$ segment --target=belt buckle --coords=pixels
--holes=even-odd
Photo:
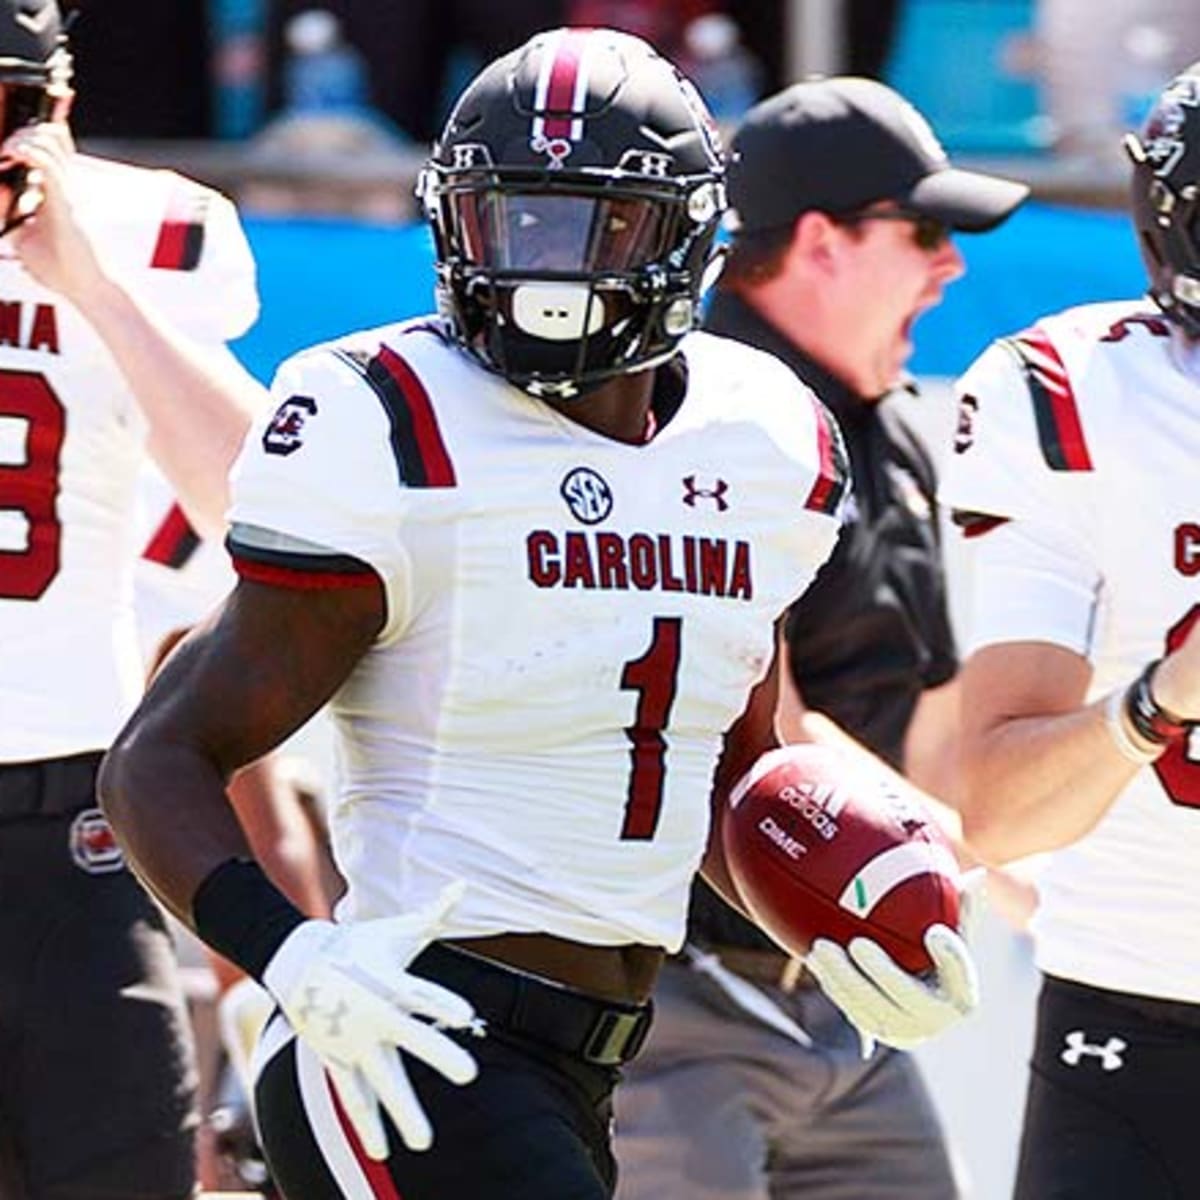
[[[602,1066],[616,1066],[632,1058],[641,1047],[649,1028],[649,1009],[643,1008],[632,1012],[610,1009],[601,1012],[586,1039],[582,1051],[582,1057],[588,1062]]]

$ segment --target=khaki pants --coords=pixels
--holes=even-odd
[[[655,993],[656,1018],[640,1055],[625,1067],[615,1098],[615,1149],[618,1165],[617,1200],[913,1200],[954,1200],[959,1195],[934,1109],[912,1058],[882,1047],[864,1063],[857,1035],[815,985],[789,993],[770,987],[761,989],[813,1038],[809,1049],[746,1014],[717,983],[675,960],[666,965]]]

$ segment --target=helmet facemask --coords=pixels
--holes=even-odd
[[[680,184],[655,187],[630,182],[577,186],[568,181],[527,178],[503,179],[491,171],[475,177],[441,181],[434,171],[424,186],[439,247],[439,286],[444,304],[461,324],[466,346],[488,367],[532,394],[570,399],[610,378],[663,361],[694,323],[700,282],[710,258],[720,200],[714,183],[700,180],[690,196]]]

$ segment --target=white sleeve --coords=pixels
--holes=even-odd
[[[986,645],[1018,641],[1051,642],[1089,658],[1093,648],[1101,586],[1100,572],[1081,550],[1075,540],[1054,529],[1026,521],[1012,521],[971,540],[963,557],[964,574],[969,581],[965,647],[967,653]]]
[[[964,535],[962,566],[968,585],[963,648],[969,651],[991,643],[1031,640],[1052,642],[1086,656],[1092,652],[1101,597],[1100,534],[1095,525],[1095,472],[1067,468],[1048,457],[1028,376],[1013,346],[1000,341],[989,347],[958,382],[959,409],[952,453],[946,457],[939,497]]]
[[[256,264],[234,204],[218,192],[175,175],[167,192],[148,272],[144,272],[137,287],[147,301],[160,309],[175,326],[200,342],[225,343],[243,335],[256,322],[259,311]]]
[[[390,442],[388,418],[378,397],[364,377],[329,348],[317,348],[285,361],[273,382],[270,412],[251,429],[232,474],[231,544],[236,558],[241,550],[273,553],[288,568],[331,555],[369,566],[382,579],[388,599],[388,633],[397,630],[407,620],[410,572],[403,527],[408,498]],[[248,532],[239,548],[239,530]]]

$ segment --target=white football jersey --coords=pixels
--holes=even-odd
[[[1200,354],[1156,312],[1144,302],[1091,305],[1046,318],[1025,332],[991,346],[960,381],[958,429],[941,493],[952,509],[979,515],[965,525],[978,548],[972,595],[972,645],[1032,639],[1062,645],[1089,658],[1094,670],[1091,699],[1127,683],[1182,637],[1200,611]],[[1139,772],[1090,834],[1052,855],[1038,883],[1042,901],[1033,922],[1039,967],[1057,976],[1123,991],[1200,1003],[1200,737]],[[996,518],[1009,518],[1008,533],[987,533]]]
[[[32,760],[105,748],[142,690],[142,675],[132,608],[133,567],[141,548],[136,535],[136,482],[143,453],[146,423],[115,362],[92,329],[71,305],[32,280],[6,243],[0,241],[0,647],[0,761]],[[253,260],[235,211],[226,198],[179,175],[78,156],[72,168],[99,246],[125,279],[163,315],[188,334],[216,346],[246,331],[257,315],[258,302]]]
[[[285,583],[369,564],[386,588],[387,626],[332,702],[338,779],[331,824],[335,851],[350,888],[338,915],[358,920],[407,911],[431,898],[453,876],[469,881],[467,896],[450,916],[449,936],[541,931],[587,943],[681,945],[688,887],[705,845],[712,777],[723,737],[773,656],[773,620],[807,585],[833,545],[848,477],[839,433],[816,398],[777,360],[737,343],[695,333],[682,343],[689,381],[679,410],[648,444],[630,445],[600,436],[484,371],[427,320],[369,331],[297,356],[283,365],[274,384],[276,413],[248,439],[234,477],[232,546],[240,573]]]
[[[134,608],[142,657],[147,666],[154,662],[164,638],[199,622],[216,607],[236,583],[236,576],[222,540],[201,538],[174,497],[171,486],[158,468],[148,459],[144,461],[139,477],[140,520],[138,541],[141,551],[134,573]]]

